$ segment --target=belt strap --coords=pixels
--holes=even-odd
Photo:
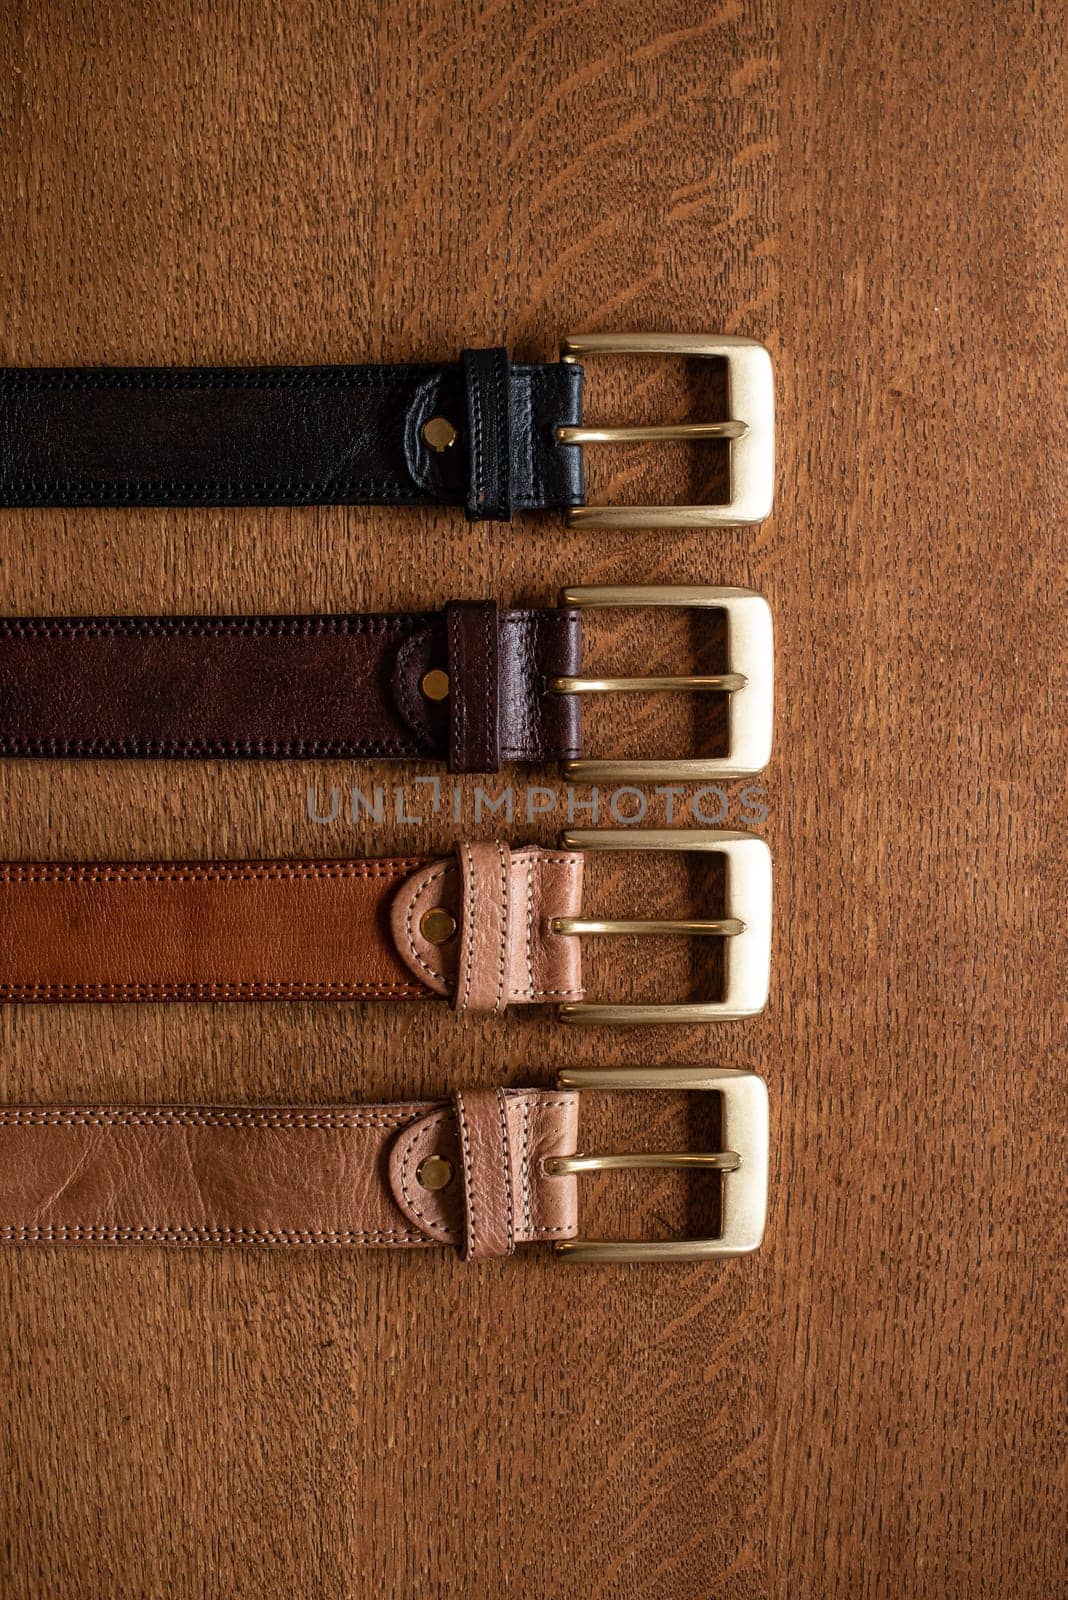
[[[417,859],[109,864],[0,863],[0,1002],[449,998],[458,1010],[501,1012],[507,1005],[581,999],[580,940],[554,931],[555,918],[577,916],[581,898],[581,854],[485,843],[459,846],[458,857],[428,861]]]
[[[0,1108],[0,1243],[411,1247],[455,1244],[467,1260],[509,1255],[517,1244],[568,1239],[577,1232],[577,1194],[574,1174],[548,1175],[545,1160],[576,1151],[578,1095],[557,1090],[516,1089],[456,1094],[451,1101],[351,1107],[138,1107]],[[489,1137],[479,1134],[483,1120],[493,1126]]]
[[[76,505],[459,504],[470,518],[509,519],[513,510],[572,507],[584,502],[581,449],[558,443],[557,428],[581,423],[582,368],[575,362],[512,366],[503,350],[465,353],[462,363],[242,368],[0,368],[0,505]]]
[[[437,613],[294,617],[0,618],[0,755],[54,757],[225,758],[446,758],[453,772],[496,771],[504,764],[570,760],[581,753],[581,696],[551,692],[549,680],[581,672],[581,618],[577,609],[498,610],[492,602],[454,604]]]

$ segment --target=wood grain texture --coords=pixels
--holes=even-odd
[[[778,625],[778,744],[766,785],[778,904],[773,1001],[765,1017],[715,1033],[592,1034],[523,1016],[485,1024],[412,1009],[326,1005],[8,1009],[0,1013],[0,1100],[335,1101],[438,1094],[451,1082],[546,1081],[561,1062],[713,1059],[764,1071],[773,1096],[773,1209],[765,1251],[717,1269],[565,1271],[538,1254],[474,1271],[445,1259],[27,1251],[0,1259],[0,1587],[6,1600],[243,1596],[514,1597],[1040,1597],[1066,1593],[1060,1311],[1064,1261],[1056,1143],[1063,1120],[1062,904],[1063,536],[1062,19],[1053,5],[776,5],[774,0],[344,5],[4,0],[0,10],[0,358],[2,362],[255,362],[438,357],[503,338],[522,356],[548,358],[565,330],[623,327],[710,328],[765,337],[776,354],[782,417],[777,513],[763,528],[713,535],[561,533],[552,517],[470,530],[457,515],[365,509],[0,513],[1,604],[11,613],[390,609],[482,594],[528,604],[573,581],[749,583],[769,596]],[[394,781],[399,772],[352,765],[6,764],[0,771],[0,856],[60,858],[372,853],[448,845],[447,814],[415,827],[309,821],[305,790]],[[590,377],[598,417],[652,416],[682,400],[676,372],[603,364]],[[683,1108],[607,1101],[596,1106],[598,1141],[673,1139]],[[672,1218],[669,1186],[589,1186],[590,1221],[610,1233],[629,1203]],[[605,494],[638,498],[655,464],[615,454],[590,463]],[[595,983],[636,993],[646,952],[590,948]],[[659,897],[660,879],[601,867],[598,895]],[[616,666],[636,636],[603,619],[597,649]],[[635,732],[664,744],[669,709],[651,705]],[[550,841],[560,812],[513,832]],[[671,667],[677,635],[661,631],[650,647]]]

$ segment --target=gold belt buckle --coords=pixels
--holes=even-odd
[[[767,1209],[769,1150],[768,1094],[764,1082],[754,1073],[732,1069],[671,1068],[565,1069],[558,1074],[558,1087],[582,1090],[679,1090],[720,1093],[723,1098],[723,1140],[727,1148],[720,1152],[652,1152],[624,1154],[581,1153],[547,1159],[545,1168],[553,1175],[627,1169],[686,1169],[723,1173],[721,1231],[717,1238],[662,1241],[599,1241],[580,1239],[557,1242],[556,1254],[575,1262],[672,1261],[734,1257],[755,1251],[763,1239]]]
[[[681,585],[673,586],[594,586],[567,588],[560,593],[560,606],[576,608],[687,608],[724,610],[727,618],[727,672],[718,675],[607,677],[556,676],[550,679],[549,690],[562,694],[696,692],[722,692],[728,695],[728,751],[725,757],[676,759],[570,760],[564,764],[565,775],[587,782],[612,779],[636,779],[640,781],[732,779],[757,774],[766,766],[771,754],[773,705],[773,627],[770,609],[763,597],[745,588]]]
[[[560,1005],[559,1019],[577,1024],[650,1025],[738,1020],[761,1012],[767,1003],[770,973],[772,875],[770,851],[762,838],[740,831],[684,829],[650,830],[569,830],[562,835],[562,847],[572,850],[621,851],[712,852],[724,855],[727,863],[725,916],[714,919],[658,919],[612,920],[563,917],[552,919],[553,932],[566,936],[709,936],[726,938],[725,989],[723,1000],[679,1003],[629,1003],[573,1002]]]
[[[774,392],[771,359],[768,350],[756,340],[736,336],[659,333],[599,334],[570,335],[562,342],[561,360],[578,363],[585,356],[603,354],[649,354],[687,357],[726,358],[730,418],[722,422],[684,422],[650,426],[561,426],[556,430],[559,443],[581,447],[589,444],[724,439],[730,444],[730,500],[723,505],[637,506],[587,506],[571,508],[567,514],[568,525],[592,528],[665,528],[733,526],[760,522],[771,513],[774,487]]]

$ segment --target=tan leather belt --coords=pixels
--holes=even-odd
[[[461,845],[452,860],[405,858],[363,860],[0,866],[0,998],[5,1000],[408,999],[450,993],[458,1009],[503,1010],[506,1004],[579,997],[578,942],[552,932],[553,918],[577,914],[580,899],[581,855],[534,848],[512,852],[506,845]]]
[[[767,1189],[767,1098],[763,1082],[750,1073],[693,1069],[591,1071],[562,1074],[557,1089],[458,1090],[448,1101],[341,1107],[0,1107],[0,1243],[27,1244],[457,1247],[466,1260],[507,1256],[520,1244],[549,1243],[575,1260],[668,1259],[739,1255],[756,1248],[763,1234]],[[577,1239],[579,1174],[626,1168],[701,1168],[723,1175],[722,1230],[716,1239],[594,1242]],[[723,1152],[585,1154],[576,1150],[580,1088],[702,1089],[723,1095]]]
[[[568,1020],[606,1022],[710,1021],[751,1015],[767,1003],[770,939],[770,858],[764,841],[742,833],[687,831],[579,830],[565,835],[560,850],[462,842],[450,859],[401,858],[365,860],[109,864],[0,863],[0,1002],[449,998],[457,1010],[498,1014],[511,1004],[557,1003]],[[725,915],[711,919],[607,921],[581,917],[582,857],[587,850],[717,851],[728,859]],[[726,992],[721,1001],[627,1006],[583,1004],[580,947],[582,935],[714,935],[726,940]]]

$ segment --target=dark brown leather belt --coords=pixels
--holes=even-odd
[[[140,863],[136,864],[0,863],[0,1002],[370,999],[449,999],[458,1011],[496,1014],[515,1004],[556,1003],[567,1020],[628,1023],[726,1020],[759,1012],[767,1000],[770,944],[771,875],[769,850],[761,839],[738,832],[677,830],[576,830],[564,835],[562,849],[512,848],[501,842],[461,843],[448,859]],[[583,1003],[580,950],[583,935],[713,935],[725,940],[725,992],[722,1000],[681,1004],[614,1005]],[[587,850],[717,852],[727,860],[724,914],[712,919],[601,921],[581,917],[583,860]]]
[[[581,671],[581,619],[576,609],[500,611],[491,603],[467,603],[424,614],[278,617],[0,618],[0,754],[57,757],[213,758],[380,757],[447,759],[452,772],[495,772],[504,764],[572,759],[581,753],[580,697],[550,691],[551,679]]]
[[[557,1089],[465,1089],[442,1101],[339,1107],[93,1106],[0,1108],[0,1244],[218,1246],[456,1246],[466,1261],[507,1256],[520,1244],[546,1243],[575,1260],[672,1260],[745,1254],[759,1245],[766,1215],[768,1148],[766,1089],[751,1073],[680,1068],[616,1073],[587,1069],[562,1073]],[[674,1168],[723,1173],[720,1232],[715,1238],[620,1242],[579,1240],[577,1179],[585,1171]],[[703,1090],[721,1095],[723,1151],[590,1154],[577,1150],[580,1089]]]
[[[765,600],[745,589],[688,586],[652,588],[576,588],[563,591],[560,608],[499,611],[493,602],[461,602],[435,612],[395,615],[275,617],[0,618],[0,755],[45,757],[214,758],[375,757],[445,759],[452,772],[495,772],[507,764],[561,762],[576,777],[731,778],[760,772],[770,754],[772,703],[772,621]],[[582,677],[582,608],[631,606],[721,609],[727,617],[727,671],[717,677]],[[729,748],[724,758],[651,761],[592,761],[583,757],[581,704],[588,693],[673,691],[716,691],[729,697]]]
[[[436,364],[228,368],[0,368],[0,505],[86,505],[459,504],[471,520],[509,520],[515,510],[563,509],[570,522],[594,526],[718,526],[760,522],[771,508],[774,458],[774,405],[770,355],[760,344],[738,336],[667,334],[578,335],[564,341],[559,363],[514,366],[503,348],[464,352],[459,362]],[[583,357],[606,354],[702,357],[726,362],[730,416],[722,421],[587,427],[582,420]],[[586,506],[582,451],[587,444],[723,439],[731,450],[730,499],[708,506]]]

